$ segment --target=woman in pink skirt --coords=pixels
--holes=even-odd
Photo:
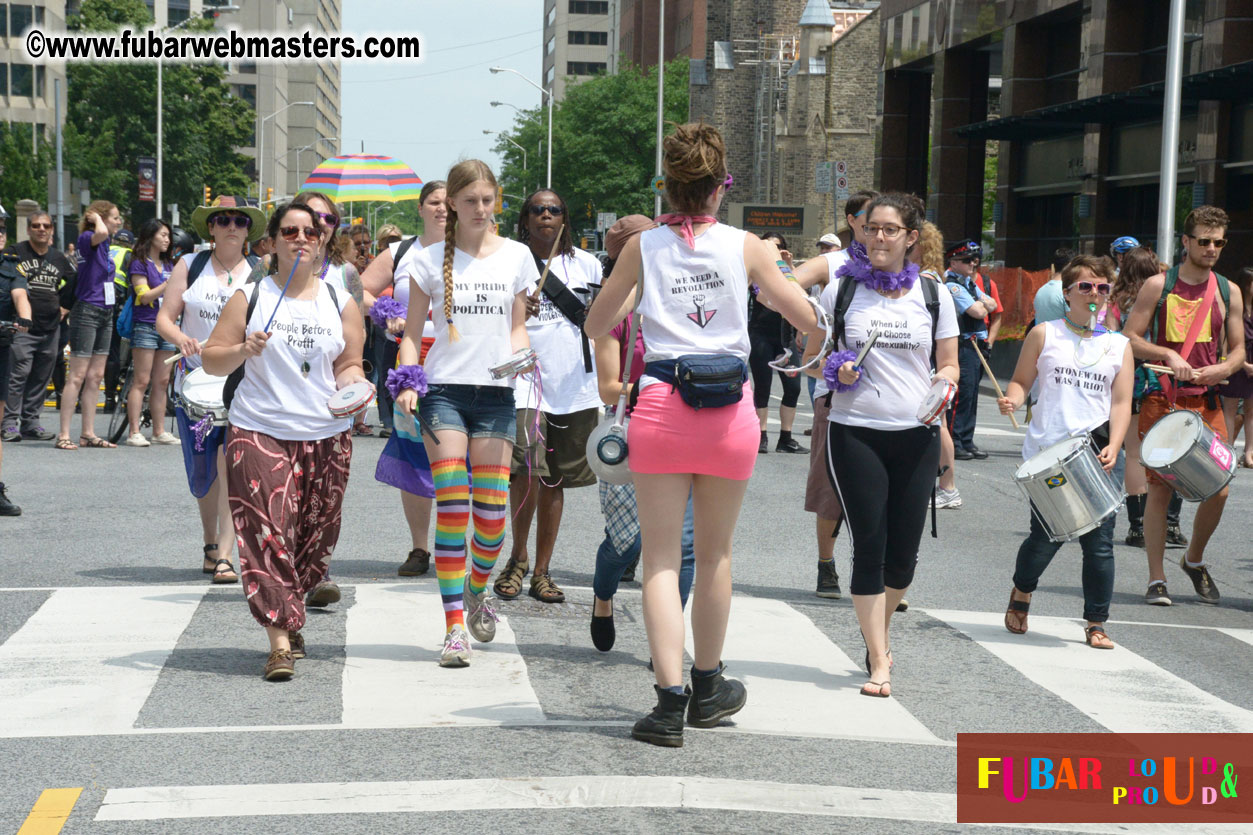
[[[714,216],[730,183],[723,140],[715,129],[703,123],[679,126],[663,143],[667,200],[674,211],[657,219],[662,225],[629,241],[586,319],[585,330],[592,339],[602,337],[627,315],[639,294],[647,363],[628,432],[629,464],[635,481],[642,534],[644,616],[656,675],[657,706],[632,729],[634,739],[675,748],[683,744],[684,711],[694,727],[711,727],[742,708],[747,696],[742,682],[724,678],[721,657],[731,597],[731,542],[746,486],[756,461],[759,429],[751,395],[745,396],[749,347],[746,316],[749,283],[799,330],[818,331],[818,317],[801,288],[789,285],[790,273],[775,247],[746,232],[719,223]],[[678,581],[683,517],[689,488],[694,499],[696,578],[691,599],[695,654],[690,691],[683,686],[684,621]]]

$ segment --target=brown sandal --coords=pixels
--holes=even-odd
[[[1097,624],[1086,627],[1086,642],[1088,646],[1095,649],[1110,650],[1114,649],[1115,645],[1109,637],[1102,624]],[[1105,643],[1097,643],[1103,639]]]
[[[58,437],[54,444],[54,448],[61,450],[77,450],[78,446],[68,437]]]
[[[1027,626],[1027,616],[1030,606],[1030,599],[1024,601],[1014,599],[1013,592],[1018,591],[1015,587],[1011,592],[1010,599],[1005,616],[1004,624],[1007,630],[1014,634],[1024,634],[1028,631]],[[1017,613],[1021,613],[1021,619],[1017,618]]]
[[[79,440],[79,447],[109,449],[116,448],[116,444],[112,443],[97,435],[88,436],[83,434]]]
[[[528,595],[545,603],[565,603],[565,594],[552,580],[548,573],[533,575],[531,581]]]
[[[522,593],[523,582],[529,567],[529,563],[520,563],[512,556],[498,576],[493,586],[494,591],[497,597],[503,600],[514,600]]]

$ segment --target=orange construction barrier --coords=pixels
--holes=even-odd
[[[1036,291],[1051,278],[1051,270],[1044,270],[1031,272],[1018,268],[1007,267],[995,269],[982,269],[981,273],[996,283],[1003,309],[1000,339],[1021,339],[1025,334],[1028,325],[1034,317],[1033,302]]]

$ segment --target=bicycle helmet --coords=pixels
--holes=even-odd
[[[174,227],[171,231],[171,247],[173,254],[175,260],[193,251],[198,242],[195,236],[188,231],[180,227]]]
[[[1130,236],[1121,236],[1114,240],[1110,247],[1110,254],[1113,255],[1123,254],[1130,250],[1141,246],[1140,242],[1135,238]]]

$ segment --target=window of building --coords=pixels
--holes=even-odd
[[[8,88],[9,73],[8,64],[0,64],[0,94],[7,94]]]
[[[243,74],[257,74],[257,64],[254,62],[243,62],[238,65],[238,73]]]
[[[34,21],[36,26],[44,27],[45,21],[45,8],[38,5],[34,7]]]
[[[582,76],[592,75],[605,72],[608,65],[604,62],[594,62],[572,61],[567,63],[567,75]]]
[[[585,14],[604,15],[608,14],[608,0],[569,0],[568,12],[571,14]]]
[[[547,21],[546,25],[550,26],[554,25],[556,12],[556,7],[555,5],[548,10],[546,20]]]
[[[547,42],[545,51],[545,55],[552,54],[555,48],[555,36],[550,38]]]
[[[692,59],[689,63],[689,73],[690,83],[695,86],[707,86],[709,82],[706,67],[707,67],[706,60],[702,59]]]
[[[715,41],[714,46],[714,68],[717,70],[733,70],[735,66],[733,48],[733,43],[730,41]]]
[[[257,86],[254,84],[242,84],[235,86],[235,94],[255,110],[256,106],[256,96]]]
[[[554,80],[555,76],[555,67],[551,66],[547,70],[545,74],[545,85],[551,86]]]
[[[177,5],[174,2],[170,2],[167,10],[168,20],[168,25],[172,26],[187,20],[190,16],[190,10],[187,4]]]
[[[46,71],[44,65],[37,65],[34,69],[34,95],[38,98],[43,98],[45,94],[45,76]]]
[[[34,20],[33,6],[26,4],[10,4],[9,8],[10,16],[10,23],[9,32],[12,37],[18,37],[22,32],[33,24]]]
[[[691,46],[692,36],[692,17],[690,14],[681,20],[677,24],[674,37],[674,47],[676,52],[680,52],[687,49]]]
[[[31,65],[19,63],[12,63],[10,73],[10,96],[31,96],[33,92],[33,74]]]
[[[567,43],[571,45],[608,45],[608,32],[586,31],[569,31]]]

